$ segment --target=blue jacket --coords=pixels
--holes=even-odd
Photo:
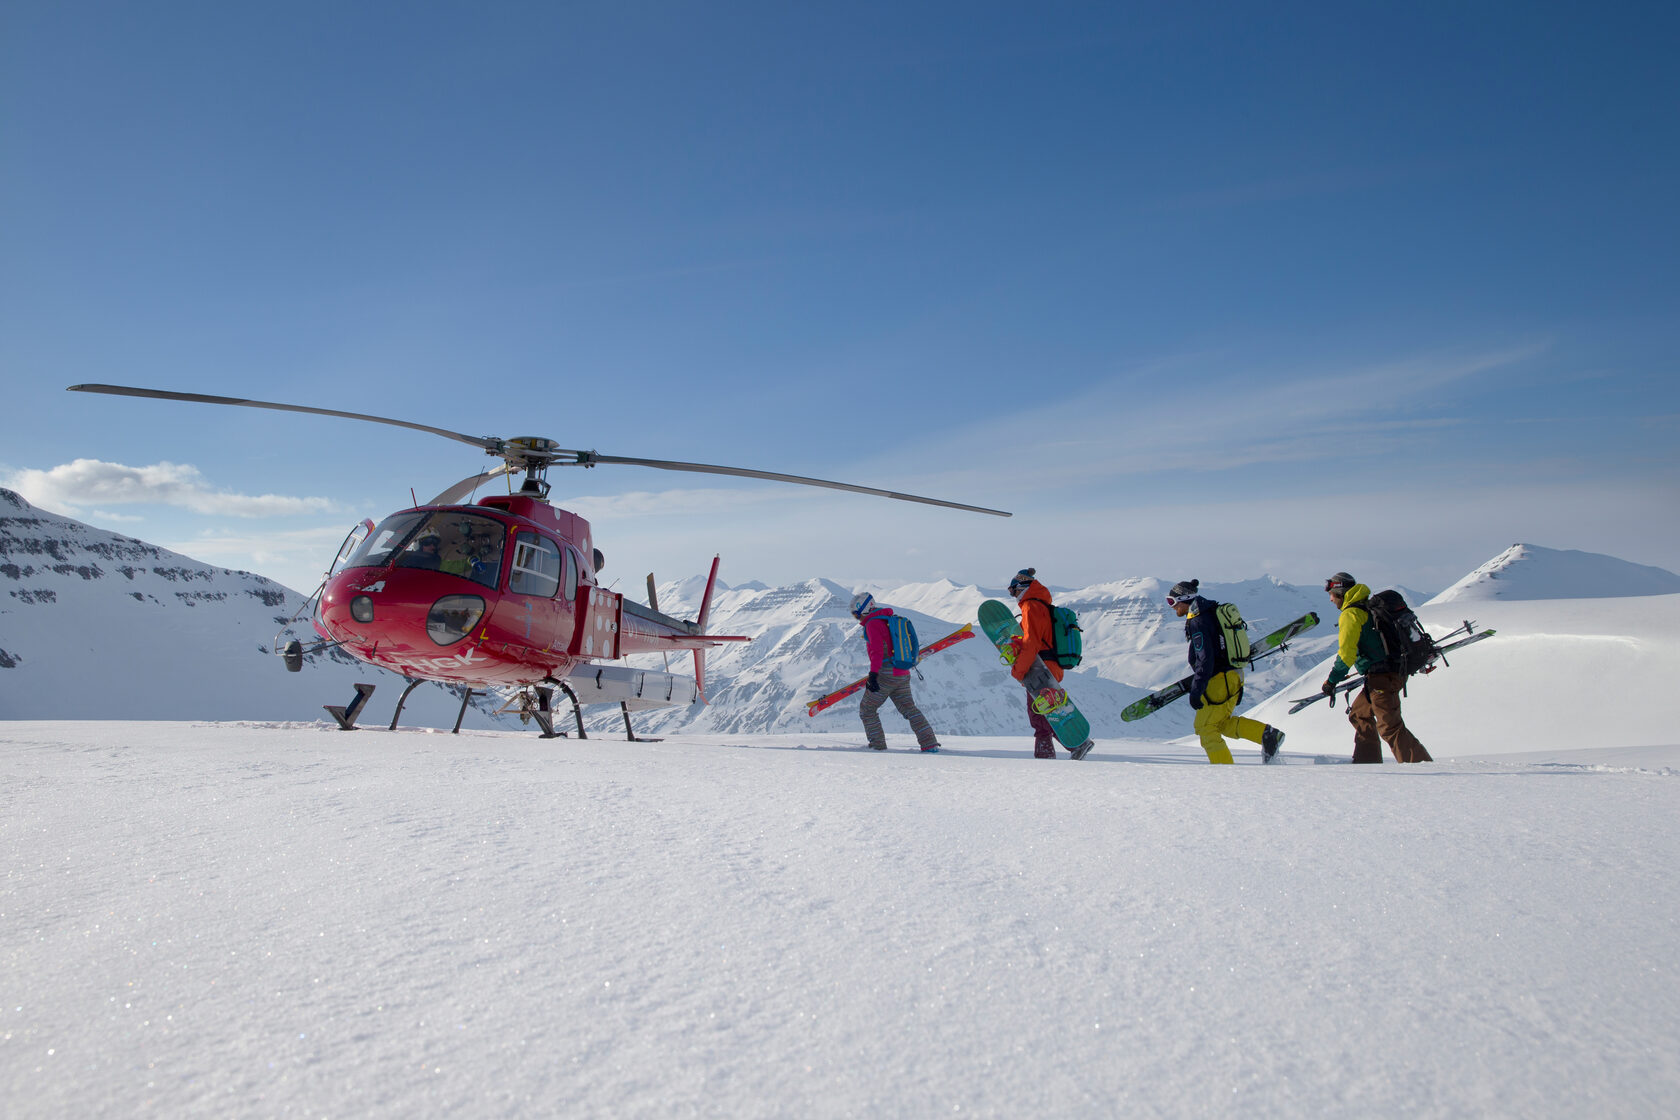
[[[1199,700],[1213,676],[1232,668],[1226,652],[1224,638],[1215,613],[1220,603],[1199,595],[1192,601],[1185,619],[1185,630],[1188,643],[1188,658],[1193,677],[1189,695],[1192,700]]]

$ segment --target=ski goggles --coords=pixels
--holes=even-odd
[[[1326,592],[1334,594],[1339,589],[1345,589],[1354,585],[1355,581],[1351,575],[1344,571],[1339,571],[1326,578],[1324,587]]]
[[[1189,603],[1195,596],[1191,595],[1175,596],[1170,594],[1166,596],[1166,601],[1170,608],[1183,603]]]

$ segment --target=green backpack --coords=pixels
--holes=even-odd
[[[1076,612],[1066,607],[1052,606],[1050,610],[1052,626],[1052,648],[1043,655],[1045,661],[1054,661],[1064,668],[1074,668],[1082,661],[1082,632]]]
[[[1246,623],[1243,619],[1239,608],[1233,603],[1220,603],[1217,608],[1215,614],[1224,644],[1226,656],[1233,668],[1244,668],[1251,659],[1252,651]]]

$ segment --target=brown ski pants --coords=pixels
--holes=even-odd
[[[1405,680],[1397,673],[1367,674],[1365,685],[1348,708],[1348,718],[1354,729],[1353,763],[1382,763],[1381,741],[1388,743],[1397,762],[1406,763],[1434,761],[1420,740],[1404,725],[1401,713],[1401,691]]]

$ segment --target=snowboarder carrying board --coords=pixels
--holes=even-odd
[[[897,618],[891,609],[876,602],[871,594],[864,592],[853,597],[850,611],[864,629],[869,655],[869,671],[865,693],[860,703],[860,715],[869,749],[885,751],[887,746],[879,715],[879,708],[890,698],[898,711],[908,722],[922,752],[933,753],[940,749],[937,737],[929,722],[916,705],[911,694],[910,671],[917,661],[914,632],[907,619]]]
[[[1188,700],[1195,713],[1193,727],[1211,764],[1230,764],[1234,761],[1224,736],[1243,739],[1261,745],[1263,763],[1272,763],[1284,738],[1284,732],[1252,719],[1233,715],[1243,691],[1243,667],[1250,657],[1245,625],[1233,606],[1221,604],[1198,594],[1199,580],[1187,580],[1172,585],[1166,601],[1178,617],[1186,620],[1185,628],[1192,679]]]
[[[1371,597],[1370,589],[1346,572],[1337,572],[1326,580],[1325,590],[1340,611],[1338,652],[1329,676],[1320,690],[1333,700],[1337,685],[1354,669],[1364,674],[1365,685],[1348,707],[1348,719],[1354,730],[1353,763],[1382,763],[1381,742],[1387,742],[1398,763],[1434,761],[1424,746],[1404,724],[1401,713],[1401,697],[1405,682],[1404,666],[1395,665],[1365,603]]]
[[[1011,643],[1016,653],[1010,672],[1015,680],[1023,682],[1040,654],[1045,654],[1041,661],[1057,683],[1063,679],[1064,671],[1058,660],[1049,655],[1054,649],[1052,598],[1047,588],[1035,579],[1037,569],[1029,567],[1018,571],[1008,586],[1009,594],[1020,604],[1022,636]],[[1035,709],[1029,696],[1028,715],[1034,735],[1034,758],[1057,758],[1053,730],[1050,722]]]

